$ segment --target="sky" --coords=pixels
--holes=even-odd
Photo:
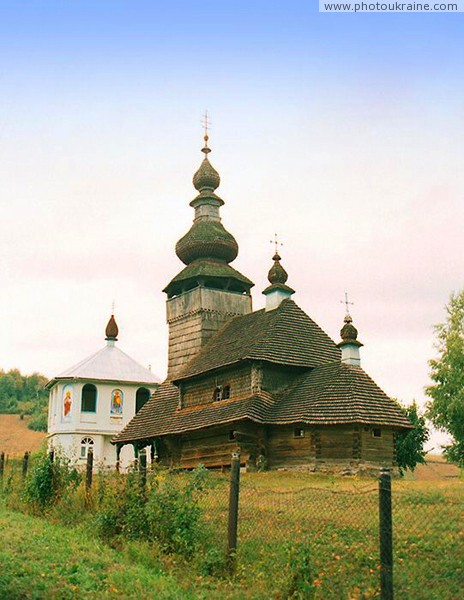
[[[188,203],[196,196],[190,179],[203,158],[201,117],[207,108],[211,118],[210,161],[220,173],[223,223],[239,242],[240,253],[233,266],[254,281],[253,308],[262,308],[273,249],[270,241],[277,231],[283,263],[297,302],[336,342],[343,322],[345,290],[354,304],[350,309],[362,343],[362,366],[390,396],[424,405],[430,358],[435,355],[433,325],[445,319],[444,308],[452,292],[463,288],[464,156],[464,14],[319,13],[317,0],[169,0],[22,0],[0,0],[0,278],[0,368],[42,373],[51,378],[104,345],[104,330],[114,300],[121,348],[164,379],[167,365],[167,334],[164,287],[183,266],[174,254],[175,242],[190,228],[193,212]],[[430,446],[437,449],[444,436],[435,433]]]

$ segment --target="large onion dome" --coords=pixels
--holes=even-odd
[[[268,279],[271,284],[285,284],[288,278],[288,275],[286,271],[280,263],[281,259],[277,251],[273,257],[274,264],[271,268],[268,273]]]
[[[205,145],[202,151],[205,155],[205,156],[199,168],[193,176],[193,184],[196,190],[200,192],[205,190],[214,192],[214,191],[220,184],[220,177],[218,173],[208,160],[208,153],[212,151],[207,144],[209,138],[206,134],[204,137]]]
[[[105,340],[112,340],[116,341],[117,340],[118,332],[119,332],[117,324],[114,315],[112,314],[107,324],[105,332],[106,336]]]
[[[193,224],[188,233],[179,240],[176,245],[176,255],[187,265],[197,259],[214,259],[223,261],[230,264],[238,255],[238,244],[232,235],[226,231],[221,222],[211,221],[200,221]]]

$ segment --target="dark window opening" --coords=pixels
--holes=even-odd
[[[144,388],[139,388],[136,393],[136,405],[135,412],[138,413],[148,400],[150,396],[150,392],[148,389]]]
[[[231,441],[235,440],[235,432],[232,430],[230,430],[229,433],[229,441]]]
[[[381,429],[379,428],[374,428],[372,432],[373,437],[381,437]]]
[[[82,391],[81,404],[81,408],[82,412],[96,412],[97,388],[92,384],[84,384]]]
[[[217,386],[214,390],[213,395],[213,401],[217,401],[221,400],[221,387]]]
[[[223,387],[222,394],[222,399],[229,399],[230,397],[230,385],[227,385]]]
[[[298,438],[304,437],[305,433],[304,429],[298,428],[294,430],[294,437],[300,437]]]

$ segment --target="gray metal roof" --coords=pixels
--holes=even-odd
[[[97,352],[56,376],[53,381],[61,379],[83,379],[127,382],[151,384],[159,383],[160,379],[150,371],[138,363],[120,349],[114,345],[109,344]]]

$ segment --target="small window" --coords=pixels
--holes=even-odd
[[[217,401],[221,400],[221,394],[222,390],[220,386],[218,386],[214,389],[213,396],[213,401]]]
[[[95,413],[96,411],[97,390],[94,384],[84,384],[82,391],[81,404],[81,408],[82,412],[91,412]]]
[[[223,387],[222,394],[222,399],[229,399],[230,397],[230,385],[227,385]]]
[[[373,437],[377,437],[377,438],[381,437],[381,429],[379,428],[374,428],[372,431],[372,433]]]
[[[148,400],[150,396],[150,391],[146,388],[142,388],[137,389],[136,396],[136,403],[135,412],[138,413]]]
[[[235,439],[234,430],[230,430],[229,433],[229,441],[234,441]]]
[[[80,455],[82,459],[86,459],[90,448],[93,450],[94,442],[95,441],[91,438],[86,437],[88,438],[83,438],[81,441],[81,450]]]
[[[298,428],[294,430],[294,437],[297,438],[301,438],[305,436],[305,432],[304,429],[300,428]]]

